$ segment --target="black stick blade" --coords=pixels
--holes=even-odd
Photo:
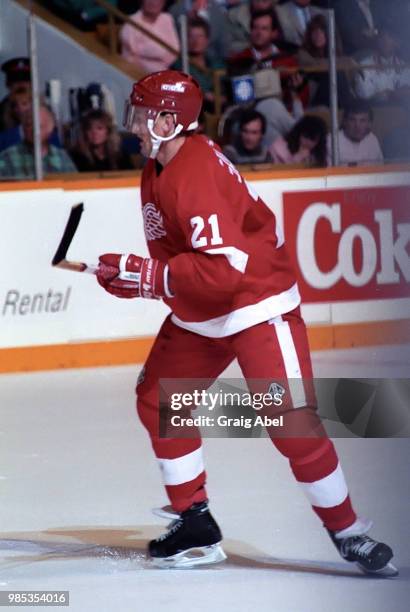
[[[80,203],[72,207],[64,232],[62,238],[54,256],[52,260],[52,265],[55,266],[59,264],[66,256],[69,247],[71,243],[76,231],[79,224],[82,213],[83,213],[84,207],[83,203]]]

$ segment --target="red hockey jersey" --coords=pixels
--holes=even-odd
[[[295,276],[288,258],[282,234],[277,225],[275,216],[245,181],[238,171],[211,141],[199,135],[188,136],[176,155],[158,174],[156,161],[150,159],[143,171],[141,188],[142,208],[146,238],[151,256],[168,263],[175,297],[164,300],[173,311],[172,320],[176,325],[205,336],[218,338],[230,335],[294,309],[301,302]]]

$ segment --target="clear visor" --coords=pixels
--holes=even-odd
[[[158,111],[144,107],[140,107],[132,105],[130,101],[127,100],[124,107],[123,124],[124,127],[127,131],[135,133],[147,126],[148,119],[155,119],[158,113]]]

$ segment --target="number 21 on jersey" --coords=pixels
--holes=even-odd
[[[224,243],[220,233],[217,214],[215,213],[209,216],[206,223],[204,217],[196,216],[190,219],[190,223],[193,230],[191,241],[193,248],[199,248],[209,246],[208,237],[209,233],[208,229],[210,229],[210,245],[220,245]],[[205,227],[207,222],[207,227]]]

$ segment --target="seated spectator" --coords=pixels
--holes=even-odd
[[[229,48],[228,55],[233,55],[242,51],[249,46],[250,32],[250,24],[252,12],[272,11],[275,4],[277,4],[278,0],[250,0],[235,7],[229,10],[227,17],[228,21]]]
[[[404,65],[398,54],[400,44],[390,23],[386,21],[380,25],[380,31],[376,39],[376,50],[358,62],[364,69],[356,76],[355,85],[357,96],[374,104],[401,104],[410,98],[410,69]],[[380,69],[365,69],[369,66],[379,65]]]
[[[95,28],[96,24],[106,21],[107,17],[107,12],[105,8],[99,5],[93,0],[45,0],[44,4],[52,11],[64,20],[85,31],[91,30]],[[117,6],[117,0],[107,0],[108,3],[114,6]]]
[[[330,86],[328,54],[329,53],[328,44],[327,23],[324,15],[319,14],[312,18],[307,27],[303,43],[298,52],[298,60],[301,67],[306,66],[319,68],[322,70],[316,73],[309,71],[307,76],[309,87],[309,107],[326,106],[330,106]],[[339,70],[337,74],[338,80],[338,102],[340,106],[345,107],[349,104],[352,96],[348,80],[346,74],[343,70]],[[352,66],[354,61],[349,58],[340,58],[340,50],[337,45],[338,65]]]
[[[122,27],[119,34],[121,43],[121,55],[127,61],[133,64],[145,72],[149,73],[167,69],[177,56],[126,22]],[[142,0],[142,8],[130,17],[133,21],[151,32],[177,51],[180,47],[177,33],[172,16],[163,11],[166,0]]]
[[[195,64],[190,63],[190,74],[196,79],[204,93],[204,110],[208,112],[214,112],[214,102],[215,100],[212,70],[224,68],[225,64],[222,60],[217,60],[211,57],[208,52],[210,37],[210,27],[208,22],[204,19],[200,17],[194,17],[188,21],[188,30],[187,34],[189,59],[195,61]],[[180,58],[170,67],[177,70],[182,70],[182,62]]]
[[[359,100],[351,103],[350,107],[345,110],[342,127],[338,134],[340,165],[363,165],[383,163],[383,154],[378,140],[376,136],[371,130],[371,124],[373,117],[372,109],[364,102]],[[329,133],[327,141],[327,149],[328,165],[331,165],[331,136]]]
[[[8,93],[0,103],[0,131],[16,127],[20,121],[14,117],[10,107],[10,97],[17,88],[21,91],[23,88],[27,91],[31,91],[30,68],[30,60],[26,57],[18,57],[9,60],[2,64],[1,69],[5,75]]]
[[[275,8],[277,14],[283,35],[284,40],[298,46],[302,45],[304,39],[307,26],[311,19],[317,15],[323,15],[322,9],[312,5],[310,0],[291,0],[279,5]]]
[[[327,130],[325,122],[318,117],[306,115],[296,123],[286,137],[278,137],[270,148],[270,152],[272,156],[274,163],[289,164],[304,164],[309,166],[326,167],[326,134]]]
[[[32,113],[29,112],[24,115],[22,123],[24,138],[23,142],[12,146],[0,153],[0,177],[5,178],[32,178],[35,172],[34,159],[34,144]],[[40,107],[40,129],[41,149],[43,170],[44,174],[53,173],[76,172],[76,168],[66,151],[49,143],[49,138],[55,127],[54,117],[48,107],[42,104]]]
[[[21,121],[24,114],[32,109],[32,98],[31,89],[26,84],[22,84],[13,89],[8,98],[9,102],[6,122],[13,126],[6,129],[0,132],[0,150],[3,150],[9,146],[16,144],[22,140],[22,136]]]
[[[116,170],[127,170],[134,168],[130,156],[123,151],[121,147],[121,139],[114,125],[113,120],[110,114],[102,110],[91,110],[81,118],[80,128],[77,145],[70,152],[73,160],[78,170],[84,172],[94,172]]]
[[[384,0],[342,0],[334,0],[335,17],[339,34],[341,36],[343,51],[346,55],[353,55],[371,49],[374,45],[377,32],[378,19],[379,15],[384,18],[384,13],[389,10],[389,4]]]
[[[219,60],[226,57],[228,54],[227,14],[218,4],[215,0],[178,0],[169,8],[169,12],[173,17],[179,29],[180,24],[179,19],[181,15],[186,14],[189,19],[196,17],[201,17],[208,21],[210,28],[210,39],[208,49],[208,56],[214,60]]]
[[[268,11],[253,14],[251,18],[251,28],[250,47],[228,59],[228,69],[231,76],[249,73],[268,68],[288,67],[293,68],[297,67],[297,62],[294,55],[295,47],[280,40],[280,27],[275,14]],[[304,89],[306,84],[298,73],[289,74],[281,74],[283,101],[290,110],[293,104],[294,94],[305,95]]]
[[[262,143],[264,134],[266,130],[266,120],[262,114],[254,110],[245,110],[240,118],[238,135],[232,144],[227,145],[223,148],[223,152],[233,163],[238,164],[265,163],[273,161],[266,146]]]
[[[13,145],[21,143],[24,138],[23,131],[21,123],[24,115],[28,112],[32,112],[32,95],[31,90],[25,83],[16,87],[10,95],[10,115],[17,124],[16,126],[0,132],[0,152]],[[61,145],[57,129],[55,128],[50,136],[49,142],[54,145],[60,147]]]

